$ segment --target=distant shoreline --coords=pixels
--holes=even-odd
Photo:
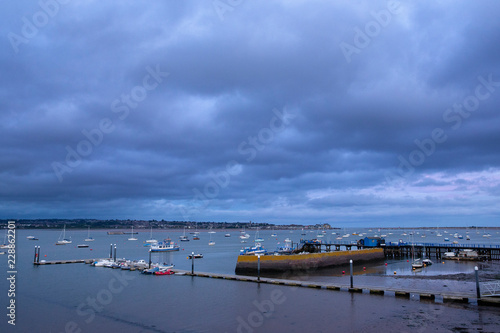
[[[105,230],[121,230],[131,228],[132,226],[138,230],[145,229],[149,230],[152,228],[156,230],[182,230],[185,228],[189,230],[238,230],[245,228],[249,229],[272,230],[318,230],[322,229],[329,230],[341,230],[345,228],[351,229],[396,230],[448,230],[446,229],[461,230],[473,229],[482,230],[500,230],[500,227],[471,226],[463,227],[455,227],[451,226],[445,227],[373,227],[345,226],[340,227],[332,226],[328,223],[311,225],[300,225],[296,224],[280,225],[269,223],[241,222],[211,222],[148,220],[107,220],[85,219],[39,219],[33,220],[29,219],[0,219],[0,229],[6,229],[9,220],[16,220],[16,229],[59,229],[66,225],[66,229],[88,229],[86,228]]]

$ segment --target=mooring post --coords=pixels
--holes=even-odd
[[[35,246],[34,261],[32,262],[36,263],[37,261],[37,246]]]
[[[110,254],[109,258],[111,259],[113,256],[113,244],[110,244]]]
[[[353,288],[353,260],[350,260],[350,288]]]
[[[260,254],[257,254],[258,260],[258,268],[257,266],[258,273],[257,271],[258,275],[258,279],[257,279],[260,283]]]
[[[475,266],[475,271],[476,287],[476,295],[478,299],[481,298],[480,289],[478,273],[478,266]]]
[[[113,259],[115,260],[112,260],[116,262],[116,256],[117,248],[115,243],[114,248],[114,255]]]
[[[148,253],[149,251],[149,270],[151,267],[151,249],[149,249]]]

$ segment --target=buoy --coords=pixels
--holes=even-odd
[[[345,274],[345,271],[342,271],[342,274]]]
[[[386,266],[389,264],[385,263],[385,267]]]
[[[46,257],[47,257],[47,255],[43,255]]]
[[[394,275],[398,274],[396,273],[398,272],[394,271]]]
[[[363,267],[364,272],[366,269],[366,267]]]
[[[409,260],[406,261],[409,262]]]

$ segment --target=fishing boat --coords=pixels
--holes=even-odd
[[[88,233],[87,238],[83,241],[87,242],[94,241],[94,240],[90,235],[90,225],[88,228]]]
[[[138,239],[134,237],[134,234],[133,227],[132,225],[131,237],[127,239],[130,241],[137,241]]]
[[[64,224],[63,230],[60,236],[58,241],[57,241],[55,245],[64,245],[72,243],[71,239],[67,239],[65,235],[65,226]]]
[[[255,246],[251,247],[245,247],[244,249],[240,250],[240,255],[257,254],[263,254],[267,253],[267,250],[264,249],[260,243],[255,243]]]
[[[150,250],[152,252],[162,252],[179,251],[180,247],[168,238],[163,241],[155,244],[152,244]]]
[[[193,240],[200,240],[200,239],[196,234],[193,238]]]
[[[144,241],[149,244],[155,243],[159,242],[155,239],[153,239],[152,234],[152,226],[150,229],[150,238],[148,240]]]

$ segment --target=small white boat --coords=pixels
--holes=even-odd
[[[152,228],[151,226],[150,233],[150,238],[148,240],[144,241],[149,244],[157,243],[159,242],[155,239],[153,239],[152,234]]]
[[[95,261],[92,265],[96,267],[104,267],[109,265],[113,263],[114,262],[108,259],[103,259],[101,260]]]
[[[429,266],[433,264],[433,262],[429,259],[423,259],[422,262],[424,265],[425,266]]]
[[[87,244],[78,244],[77,247],[80,248],[87,248],[90,246]]]
[[[61,235],[59,239],[56,243],[55,245],[64,245],[72,243],[71,239],[67,239],[65,235],[65,224]]]
[[[186,236],[185,231],[186,228],[184,226],[184,231],[183,235],[179,236],[180,241],[184,241],[183,242],[189,241],[188,237]]]
[[[231,234],[227,233],[226,232],[225,237],[231,237]]]
[[[209,241],[208,245],[211,246],[215,245],[215,241]]]
[[[422,268],[424,267],[424,263],[419,259],[417,259],[412,262],[412,269],[417,269]]]
[[[27,239],[30,240],[37,240],[39,239],[33,236],[27,236]]]
[[[264,240],[263,238],[259,237],[259,231],[257,227],[254,243],[255,242],[263,242]]]
[[[88,228],[88,233],[87,237],[84,241],[88,242],[93,241],[95,240],[90,236],[90,225]]]
[[[132,225],[131,237],[127,239],[130,241],[137,241],[138,239],[134,237],[133,227]]]

